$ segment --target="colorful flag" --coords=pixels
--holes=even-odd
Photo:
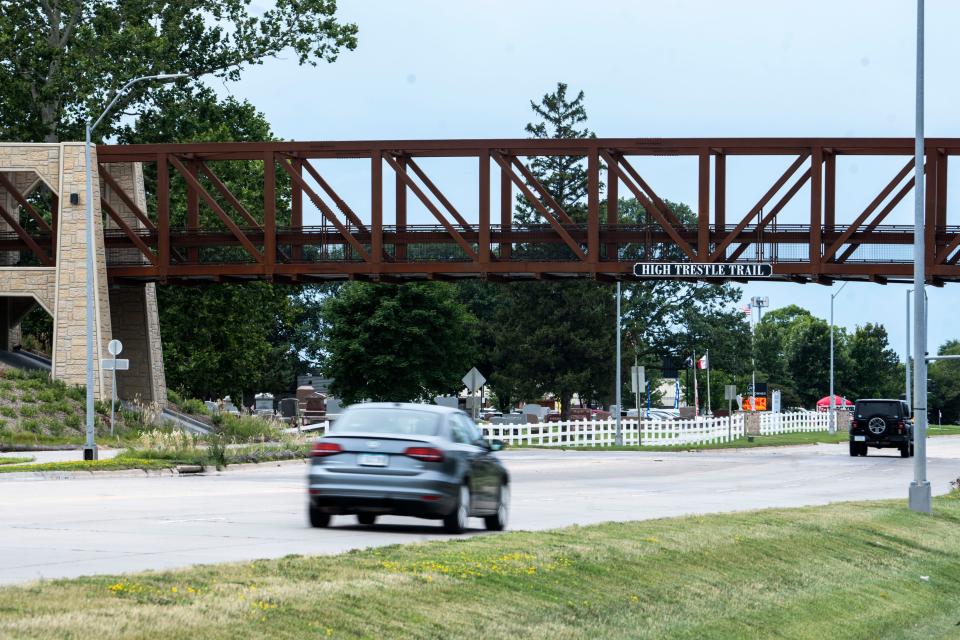
[[[708,354],[705,353],[701,358],[697,360],[697,369],[709,369],[709,365]]]

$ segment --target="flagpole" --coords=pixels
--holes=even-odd
[[[707,416],[711,416],[711,407],[710,384],[710,367],[709,350],[706,350],[706,361],[707,383],[708,387],[707,406]]]
[[[693,356],[693,366],[694,388],[694,399],[695,417],[699,416],[699,400],[698,391],[697,368],[697,361],[696,356],[694,351]]]

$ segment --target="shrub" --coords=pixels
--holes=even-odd
[[[0,408],[0,415],[10,418],[16,418],[17,414],[16,410],[12,407],[8,405],[2,405]]]
[[[262,441],[277,438],[280,434],[276,423],[256,416],[241,416],[223,415],[220,427],[220,432],[229,439],[239,442]]]
[[[106,401],[99,400],[95,400],[94,407],[96,414],[108,415],[111,409],[110,402]]]
[[[83,422],[81,418],[78,414],[72,413],[68,413],[63,420],[64,425],[70,428],[79,430],[82,426]]]
[[[171,403],[178,406],[182,404],[183,400],[180,394],[174,390],[167,388],[167,400]]]
[[[26,404],[19,407],[19,412],[22,417],[26,417],[28,418],[35,417],[39,414],[37,408],[31,405]]]
[[[42,434],[42,425],[40,421],[36,419],[27,419],[20,422],[20,425],[23,430],[29,432],[36,434]]]
[[[208,458],[212,464],[214,464],[217,470],[221,470],[227,466],[227,447],[226,438],[221,434],[215,434],[207,437],[208,448],[207,449]]]
[[[25,391],[20,397],[20,402],[24,404],[33,404],[37,402],[36,396],[29,391]]]
[[[77,385],[66,389],[66,397],[73,400],[77,402],[84,402],[86,398],[86,390],[85,386]]]
[[[51,385],[51,386],[40,391],[37,397],[41,402],[52,403],[60,401],[65,397],[66,389],[61,386]]]
[[[59,437],[63,436],[65,428],[64,424],[60,421],[52,418],[44,418],[42,422],[49,434],[55,437]]]
[[[204,402],[198,399],[192,398],[183,401],[179,404],[180,408],[184,413],[192,415],[209,415],[209,411]]]

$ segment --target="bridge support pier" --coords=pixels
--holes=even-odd
[[[87,368],[86,295],[86,268],[87,234],[84,145],[80,143],[34,144],[2,143],[0,147],[0,171],[22,192],[27,183],[35,186],[40,180],[52,191],[56,198],[55,214],[51,223],[56,246],[55,267],[17,267],[18,253],[0,252],[0,271],[0,347],[15,347],[19,333],[19,322],[35,301],[41,304],[53,318],[53,341],[51,375],[69,384],[85,385]],[[94,395],[99,401],[111,398],[111,373],[100,369],[100,359],[108,356],[106,345],[114,337],[125,343],[121,357],[130,359],[130,370],[117,373],[118,396],[123,399],[139,399],[145,403],[167,404],[155,285],[151,284],[126,286],[110,286],[107,281],[101,198],[108,201],[130,227],[141,225],[131,210],[100,178],[95,148],[92,152],[94,185],[100,185],[100,195],[94,202],[95,271],[94,330],[95,351],[94,370]],[[135,194],[135,204],[146,211],[142,169],[138,163],[111,164],[111,174],[124,193]],[[0,186],[0,202],[14,220],[26,220],[26,215],[12,196]]]

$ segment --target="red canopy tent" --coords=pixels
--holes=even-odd
[[[834,404],[836,408],[841,408],[852,409],[854,406],[854,402],[839,396],[834,396]],[[830,410],[830,396],[822,397],[817,403],[816,406],[818,412],[825,412]]]

